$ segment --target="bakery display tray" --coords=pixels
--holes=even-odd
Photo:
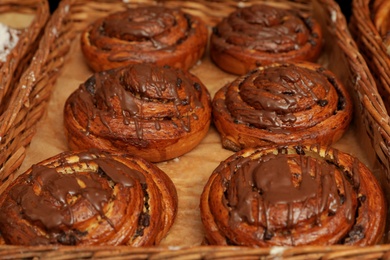
[[[111,1],[63,0],[48,22],[38,50],[33,58],[35,62],[26,71],[22,79],[28,91],[26,96],[20,97],[18,101],[23,108],[28,108],[31,113],[17,115],[28,122],[31,115],[41,119],[40,123],[30,125],[34,133],[28,149],[23,151],[25,158],[18,170],[12,169],[5,172],[4,182],[0,189],[1,192],[11,180],[28,169],[31,165],[68,149],[63,128],[63,108],[66,98],[83,82],[92,74],[85,61],[80,50],[80,33],[91,22],[100,17],[125,8],[146,4],[160,4],[173,7],[179,7],[202,18],[207,24],[210,31],[219,20],[238,7],[264,1],[148,1]],[[234,152],[221,148],[220,136],[212,125],[207,135],[194,150],[180,157],[156,165],[170,176],[177,188],[179,201],[178,215],[171,230],[158,247],[134,248],[123,246],[94,246],[90,247],[70,246],[45,246],[31,247],[0,245],[0,257],[65,259],[86,258],[161,258],[196,259],[201,258],[212,259],[229,257],[246,259],[281,256],[288,259],[333,258],[359,258],[381,257],[390,249],[390,245],[385,244],[378,246],[360,248],[341,246],[317,247],[319,246],[255,248],[231,246],[227,247],[202,245],[203,233],[199,208],[200,195],[209,176],[216,167]],[[320,22],[324,32],[324,50],[318,62],[335,73],[340,80],[347,86],[354,100],[354,119],[347,133],[333,146],[357,157],[371,169],[385,186],[387,182],[389,168],[389,141],[383,115],[386,114],[383,102],[376,88],[375,82],[366,64],[348,30],[347,23],[338,6],[333,0],[266,1],[276,6],[290,6],[312,12]],[[213,96],[220,87],[236,78],[236,76],[223,72],[212,63],[207,52],[202,59],[190,71],[201,79]],[[41,110],[46,112],[41,118]]]

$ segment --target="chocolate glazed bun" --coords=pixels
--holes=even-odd
[[[242,75],[257,67],[262,66],[276,62],[280,62],[301,60],[310,61],[316,61],[321,52],[322,46],[322,33],[320,25],[313,17],[308,14],[293,10],[274,7],[263,4],[238,9],[215,26],[211,35],[210,44],[210,56],[217,66],[230,73]]]
[[[202,56],[206,48],[208,37],[208,31],[206,26],[202,20],[192,15],[185,13],[178,9],[172,9],[161,6],[150,6],[148,7],[139,7],[116,13],[110,15],[97,20],[92,24],[86,28],[81,37],[81,49],[90,67],[95,71],[100,71],[136,63],[153,63],[157,65],[167,65],[186,70],[192,67]]]
[[[75,91],[70,96],[65,103],[64,114],[65,130],[70,149],[85,149],[92,147],[126,152],[140,156],[153,162],[165,161],[182,155],[193,149],[204,137],[208,131],[211,119],[211,101],[208,90],[196,76],[182,70],[148,64],[135,64],[130,66],[97,73],[92,76]]]
[[[205,230],[206,242],[213,245],[232,245],[265,247],[276,246],[324,245],[340,244],[366,246],[376,244],[381,240],[384,230],[386,213],[384,196],[380,186],[374,176],[365,165],[356,158],[337,150],[316,145],[308,146],[292,145],[283,147],[251,148],[241,150],[224,161],[216,168],[207,183],[201,196],[201,215]]]
[[[215,94],[213,101],[213,119],[216,127],[221,135],[223,147],[235,151],[245,148],[275,144],[283,144],[299,142],[304,143],[318,143],[324,145],[329,145],[339,139],[347,129],[352,117],[352,102],[347,91],[342,84],[331,71],[325,69],[317,64],[306,62],[276,64],[260,67],[226,85]]]
[[[75,152],[65,152],[34,165],[10,184],[0,196],[0,227],[1,233],[7,244],[24,245],[46,245],[50,244],[69,245],[120,245],[143,246],[156,245],[166,235],[173,223],[177,212],[177,193],[174,185],[168,176],[156,166],[138,157],[95,150]]]

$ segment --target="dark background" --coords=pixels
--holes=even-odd
[[[335,0],[340,6],[340,7],[342,11],[346,17],[347,21],[348,20],[351,14],[351,1],[353,0]],[[57,6],[60,0],[49,0],[50,8],[51,12],[53,12]]]

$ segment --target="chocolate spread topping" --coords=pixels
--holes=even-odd
[[[232,83],[227,90],[225,103],[233,118],[236,118],[240,122],[260,128],[265,128],[275,131],[283,129],[287,130],[290,128],[298,129],[302,127],[302,122],[297,122],[296,112],[308,111],[312,108],[321,107],[321,112],[328,104],[328,99],[330,99],[330,88],[334,87],[322,73],[305,68],[286,64],[286,65],[271,67],[261,70],[257,70],[253,73],[241,78]],[[304,127],[309,127],[319,123],[325,118],[321,117],[316,119],[313,113],[310,122],[304,121]],[[328,114],[333,115],[335,111],[331,110]],[[332,94],[341,94],[333,90]],[[238,84],[238,90],[234,87]]]
[[[259,222],[268,231],[278,228],[287,229],[300,222],[310,218],[318,218],[316,223],[321,224],[320,216],[322,212],[336,212],[342,204],[346,209],[345,214],[347,221],[352,221],[354,214],[351,199],[351,186],[347,185],[347,181],[341,173],[344,189],[343,195],[338,192],[334,173],[339,170],[334,164],[301,154],[292,154],[281,153],[275,154],[271,153],[262,156],[258,159],[238,158],[231,163],[230,168],[232,172],[231,179],[223,181],[226,187],[225,196],[226,204],[230,209],[230,225],[236,225],[241,222],[258,225]],[[284,213],[280,211],[280,207],[286,207]]]
[[[138,50],[141,52],[149,50],[151,51],[162,50],[171,52],[175,50],[175,46],[186,40],[190,34],[193,33],[192,23],[192,19],[187,15],[178,9],[173,9],[160,6],[151,6],[147,7],[140,7],[131,9],[121,12],[112,14],[95,23],[89,35],[90,41],[104,51],[109,51],[116,50],[109,55],[108,60],[115,62],[119,62],[128,60],[130,56],[125,55],[124,47],[130,44],[134,51]],[[108,41],[107,38],[112,39],[116,41]]]
[[[217,36],[225,40],[229,44],[237,46],[242,46],[243,48],[269,52],[279,53],[297,50],[307,43],[316,44],[318,36],[311,34],[312,30],[310,23],[306,22],[307,16],[293,10],[272,7],[265,5],[251,5],[253,6],[238,9],[216,26],[215,30]]]
[[[197,120],[197,116],[193,115],[196,109],[203,107],[200,98],[203,94],[201,88],[195,88],[199,83],[191,81],[183,72],[167,67],[161,67],[145,64],[136,64],[129,67],[96,73],[79,88],[68,100],[76,117],[80,113],[85,113],[87,117],[85,124],[86,134],[90,134],[91,122],[97,118],[105,125],[109,132],[114,132],[110,125],[109,119],[122,118],[125,125],[134,124],[136,131],[136,135],[141,140],[143,136],[143,124],[147,122],[152,121],[156,130],[162,130],[163,122],[171,122],[172,125],[177,126],[174,121],[179,122],[182,129],[187,132],[191,131],[190,118]],[[145,112],[143,108],[151,105],[154,101],[173,109],[165,109],[166,111]],[[115,105],[118,101],[120,105]]]
[[[145,184],[145,179],[143,175],[136,170],[129,168],[120,162],[108,157],[91,156],[85,153],[80,155],[79,164],[83,164],[96,163],[104,175],[93,172],[90,174],[84,174],[92,170],[87,167],[84,172],[60,173],[52,166],[38,165],[32,166],[31,174],[24,177],[24,181],[12,188],[9,193],[10,197],[17,203],[12,206],[19,208],[25,218],[31,221],[39,221],[46,229],[55,231],[63,225],[70,227],[74,224],[75,220],[71,208],[74,203],[82,203],[79,201],[85,201],[104,219],[112,226],[111,221],[105,217],[103,207],[110,201],[114,199],[110,186],[110,182],[112,182],[120,187],[126,187],[131,188],[134,184],[135,180]],[[67,167],[73,168],[73,163],[69,164],[62,160],[62,164],[56,168]],[[71,198],[77,198],[78,202],[74,202]],[[101,180],[105,177],[105,181]]]

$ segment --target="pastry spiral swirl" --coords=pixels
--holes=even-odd
[[[246,147],[251,147],[274,144],[299,143],[315,142],[324,145],[328,145],[339,139],[347,129],[352,117],[352,103],[347,91],[342,84],[331,71],[325,69],[319,65],[307,62],[276,64],[260,67],[224,86],[215,95],[213,101],[213,117],[215,125],[221,135],[223,147],[236,151]]]
[[[153,162],[168,160],[185,154],[197,146],[207,133],[210,125],[211,117],[211,99],[208,90],[196,76],[182,70],[148,64],[135,64],[129,66],[96,73],[71,94],[65,103],[64,114],[65,130],[70,148],[75,150],[80,149],[96,148],[123,151],[137,155]]]
[[[289,9],[278,8],[262,4],[238,9],[214,27],[210,42],[210,56],[217,66],[230,73],[242,75],[257,67],[267,65],[276,62],[294,61],[298,60],[315,61],[321,53],[322,45],[322,32],[319,23],[310,15]]]
[[[203,21],[197,17],[183,12],[179,9],[173,9],[161,6],[148,6],[135,8],[120,12],[115,13],[97,20],[84,30],[81,37],[81,48],[88,64],[95,71],[100,71],[136,63],[152,63],[163,66],[166,65],[186,70],[192,67],[202,56],[205,50],[208,38],[208,33],[207,28]]]
[[[155,245],[166,235],[173,223],[177,210],[177,196],[175,186],[166,174],[154,165],[138,157],[95,150],[76,152],[65,152],[34,165],[10,184],[0,198],[0,227],[1,233],[7,243],[22,245],[44,245],[51,244],[74,245],[123,245],[140,246]]]
[[[282,147],[250,148],[238,152],[222,162],[214,171],[207,183],[201,196],[201,213],[205,231],[206,242],[210,244],[225,245],[239,245],[264,247],[275,246],[322,245],[340,244],[355,245],[371,245],[377,243],[383,236],[386,213],[384,195],[374,175],[358,159],[340,151],[315,145],[310,146],[293,145]]]

